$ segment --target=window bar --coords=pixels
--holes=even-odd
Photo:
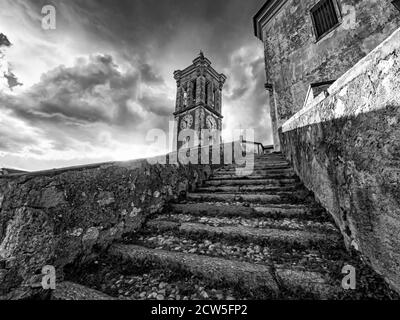
[[[320,36],[324,33],[325,25],[325,23],[323,17],[322,11],[320,9],[319,13],[320,25]]]
[[[328,27],[328,23],[326,18],[325,9],[324,11],[326,3],[327,2],[323,3],[322,7],[321,8],[321,16],[323,23],[323,33],[325,33],[325,31],[326,31]]]
[[[329,6],[329,2],[331,1],[328,0],[326,1],[325,2],[325,15],[327,22],[327,27],[326,31],[330,29],[332,26],[332,22],[331,18],[332,19],[330,10]]]
[[[329,27],[329,23],[328,22],[325,14],[324,14],[326,2],[322,5],[321,10],[321,16],[323,23],[323,30],[322,34],[326,32],[326,31]]]
[[[331,27],[335,24],[331,8],[331,3],[333,3],[329,0],[327,1],[326,2],[326,15],[328,20],[329,28],[327,29],[333,28]]]
[[[336,11],[333,1],[329,1],[329,3],[331,14],[333,21],[333,25],[336,25],[337,24],[339,20],[338,13]]]
[[[316,25],[318,36],[319,37],[321,36],[322,28],[322,23],[320,15],[319,9],[317,9],[314,14],[315,14],[315,19]]]

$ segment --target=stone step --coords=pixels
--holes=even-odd
[[[328,279],[340,272],[340,266],[347,264],[345,249],[341,253],[334,256],[325,255],[325,252],[310,249],[302,250],[291,250],[283,254],[279,248],[272,248],[264,246],[260,246],[253,243],[237,242],[216,241],[205,239],[191,239],[186,237],[170,235],[169,233],[155,235],[147,234],[139,235],[134,244],[153,249],[207,256],[256,264],[273,265],[275,270],[284,271],[281,275],[283,281],[279,281],[283,289],[294,288],[293,292],[298,292],[299,280],[296,275],[304,273],[303,277],[308,276],[304,282],[303,291],[308,292],[320,292],[323,290],[316,289],[311,286],[316,282],[318,286],[322,283],[326,286],[326,282],[322,279]],[[312,274],[315,278],[310,278]],[[292,274],[287,275],[288,271]],[[285,283],[287,280],[289,284]]]
[[[255,162],[287,162],[289,161],[285,158],[280,156],[270,157],[265,156],[263,157],[256,156],[253,161]],[[253,160],[250,160],[248,161],[252,161]]]
[[[237,185],[235,186],[209,186],[201,187],[196,190],[198,192],[202,192],[209,193],[214,192],[237,193],[260,192],[285,192],[294,191],[300,188],[295,185],[279,186],[257,185]]]
[[[289,163],[286,159],[282,158],[254,158],[254,161],[253,159],[247,160],[245,160],[238,164],[242,164],[242,166],[245,161],[247,162],[250,162],[262,164],[287,164]]]
[[[340,282],[332,283],[327,275],[322,274],[318,272],[313,272],[305,270],[291,269],[276,269],[276,277],[282,291],[288,292],[284,295],[286,299],[299,299],[298,297],[305,294],[307,299],[318,299],[320,300],[337,299],[345,294],[343,289]]]
[[[282,157],[267,157],[261,158],[257,156],[253,158],[243,158],[241,162],[239,163],[244,163],[245,161],[250,162],[256,162],[254,163],[261,162],[269,162],[274,163],[281,162],[288,163],[290,162],[286,159]]]
[[[264,163],[260,162],[254,162],[256,163],[250,162],[246,162],[246,166],[242,165],[227,165],[220,169],[218,170],[232,170],[237,168],[244,169],[248,168],[261,169],[286,169],[291,168],[289,164],[281,162],[277,163],[273,163],[267,162]]]
[[[284,169],[266,169],[240,168],[236,168],[234,169],[229,169],[231,170],[224,169],[218,170],[214,172],[213,176],[226,175],[236,175],[234,176],[240,175],[247,175],[245,176],[254,175],[259,175],[280,174],[286,174],[295,175],[294,171],[290,168]]]
[[[89,301],[96,300],[115,300],[114,298],[99,291],[89,288],[85,286],[70,282],[63,282],[56,285],[56,289],[52,292],[51,296],[51,300],[72,300],[76,301],[83,300]]]
[[[199,237],[203,239],[223,239],[233,241],[244,241],[272,247],[280,247],[289,249],[296,248],[336,248],[342,245],[342,241],[338,233],[321,233],[308,231],[294,230],[286,230],[262,228],[256,228],[240,226],[234,226],[214,227],[207,225],[196,223],[181,223],[170,221],[160,221],[154,220],[147,223],[148,228],[156,232],[166,232],[170,231],[179,234],[195,239]]]
[[[77,276],[75,271],[73,276],[77,282],[87,287],[102,291],[114,298],[120,300],[215,300],[231,300],[248,299],[249,297],[235,292],[234,288],[227,285],[222,285],[214,284],[211,286],[205,281],[188,273],[176,272],[172,268],[168,269],[163,266],[151,266],[146,261],[133,266],[129,261],[122,263],[119,257],[115,259],[106,252],[101,256],[99,260],[89,262],[82,266],[81,271]]]
[[[212,176],[213,178],[228,177],[235,178],[235,177],[239,178],[243,178],[245,177],[249,178],[258,177],[268,178],[283,177],[295,178],[296,176],[294,172],[290,170],[283,171],[267,170],[266,171],[262,170],[246,170],[244,171],[240,170],[236,171],[234,170],[232,171],[224,171],[214,172]]]
[[[110,256],[124,263],[128,262],[133,265],[150,265],[154,268],[161,268],[171,270],[177,273],[189,273],[213,286],[228,285],[254,299],[268,299],[272,298],[285,299],[299,299],[303,298],[316,299],[327,299],[339,296],[342,292],[340,284],[332,285],[326,275],[322,273],[294,268],[278,268],[274,272],[269,265],[251,263],[201,255],[178,252],[173,252],[168,250],[152,249],[136,245],[124,245],[120,244],[111,246],[109,252]]]
[[[279,290],[278,285],[269,266],[229,260],[205,256],[160,250],[151,249],[140,246],[132,245],[123,245],[114,245],[109,249],[109,254],[120,261],[128,261],[134,265],[146,264],[174,270],[177,272],[187,272],[207,280],[210,284],[219,284],[222,282],[236,288],[240,288],[240,290],[259,297],[268,298],[277,298],[279,294]]]
[[[276,153],[272,153],[259,155],[255,155],[255,158],[266,158],[277,157],[281,157],[285,158],[285,157],[282,152],[278,152]]]
[[[213,217],[201,215],[188,215],[171,212],[158,215],[151,221],[171,221],[181,223],[199,223],[216,227],[231,226],[240,226],[258,228],[263,229],[263,228],[287,230],[299,230],[329,234],[327,233],[338,233],[338,231],[334,224],[329,221],[302,220],[293,218],[289,219],[276,219],[264,217],[260,218],[256,217],[249,217],[245,218],[241,217]]]
[[[170,209],[169,207],[170,212],[193,215],[233,217],[237,216],[246,217],[267,217],[279,219],[280,218],[294,218],[320,221],[329,219],[329,217],[324,210],[319,207],[314,207],[303,205],[275,204],[260,206],[253,206],[235,205],[228,203],[217,203],[199,202],[197,203],[189,203],[171,204]]]
[[[249,179],[253,180],[258,179],[264,179],[262,180],[269,179],[282,180],[293,179],[297,179],[297,176],[293,173],[288,172],[272,173],[271,172],[260,174],[251,174],[248,172],[243,172],[242,174],[234,173],[228,174],[216,173],[210,178],[211,182],[213,180],[223,180],[244,179]]]
[[[286,158],[281,156],[258,156],[254,157],[254,162],[288,162]]]
[[[124,243],[140,245],[149,248],[209,256],[252,263],[264,264],[269,265],[273,264],[276,268],[302,268],[309,271],[324,272],[331,270],[335,263],[340,259],[339,264],[345,255],[345,250],[336,253],[335,257],[315,249],[308,248],[299,250],[293,249],[283,253],[279,247],[261,246],[255,243],[241,242],[234,242],[223,239],[215,239],[191,238],[180,234],[178,235],[169,232],[159,233],[157,235],[144,231],[142,233],[129,236],[124,239]]]
[[[218,180],[209,180],[204,183],[205,186],[209,186],[232,185],[236,186],[247,185],[262,185],[274,187],[278,186],[299,185],[297,179],[243,179],[237,178],[239,179],[234,179],[228,180],[230,179]]]
[[[282,165],[278,165],[258,164],[254,164],[250,163],[245,166],[239,166],[235,165],[229,166],[225,166],[218,169],[216,170],[219,171],[235,171],[236,169],[247,170],[253,169],[262,170],[285,170],[292,169],[292,167],[287,164]]]
[[[307,200],[306,195],[300,193],[298,194],[290,192],[281,192],[277,194],[273,194],[259,193],[260,194],[252,193],[247,194],[245,193],[204,193],[198,192],[200,193],[191,193],[187,194],[187,200],[192,201],[204,201],[208,202],[212,201],[233,202],[253,203],[266,204],[287,203],[294,204],[301,203]]]
[[[291,167],[289,163],[285,161],[245,161],[247,162],[239,163],[235,163],[223,166],[225,167],[223,168],[229,169],[231,168],[242,167],[242,168],[251,166],[259,168],[268,168],[273,169],[286,168]]]

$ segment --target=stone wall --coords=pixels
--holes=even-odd
[[[336,80],[376,47],[400,26],[400,13],[388,0],[338,0],[342,15],[341,24],[333,31],[318,41],[316,41],[310,10],[320,0],[287,0],[283,7],[263,28],[267,82],[273,89],[271,116],[275,130],[293,115],[303,107],[310,83]]]
[[[57,280],[61,281],[63,277],[63,268],[70,263],[82,262],[120,238],[123,234],[139,230],[147,217],[160,211],[166,202],[175,199],[185,192],[201,184],[213,171],[210,165],[171,165],[149,164],[155,161],[138,160],[124,163],[110,163],[27,174],[0,177],[0,298],[19,298],[28,297],[38,292],[42,278],[41,271],[44,265],[54,265],[57,270]]]
[[[315,193],[316,197],[333,216],[345,237],[346,243],[358,249],[375,270],[382,275],[396,290],[400,292],[400,29],[330,87],[328,97],[322,101],[300,111],[282,126],[281,141],[283,150],[306,186]]]

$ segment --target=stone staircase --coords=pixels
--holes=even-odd
[[[179,300],[208,299],[217,300],[250,299],[339,299],[392,298],[396,295],[388,288],[384,281],[360,260],[356,254],[345,251],[342,238],[332,219],[300,182],[288,163],[280,153],[255,157],[254,172],[228,165],[218,170],[203,186],[180,202],[171,204],[164,213],[152,218],[143,232],[128,236],[120,243],[115,244],[99,259],[79,270],[72,268],[66,276],[69,280],[120,299],[162,299]],[[345,264],[356,267],[357,285],[356,290],[344,290],[341,283],[344,276],[341,272]],[[63,294],[58,292],[58,297],[62,298]]]

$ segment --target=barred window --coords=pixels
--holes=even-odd
[[[340,22],[340,13],[338,5],[336,0],[322,0],[316,4],[311,10],[311,14],[313,22],[317,40],[321,39],[324,36],[336,27]]]

